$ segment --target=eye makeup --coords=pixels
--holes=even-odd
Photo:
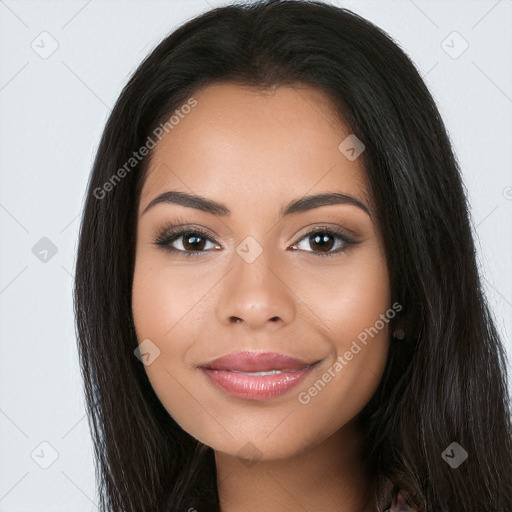
[[[218,243],[210,232],[201,227],[187,222],[182,218],[178,218],[165,224],[158,230],[153,244],[170,253],[187,257],[200,257],[206,253],[222,249],[222,245]],[[336,228],[319,223],[311,228],[298,239],[290,248],[294,250],[300,250],[311,253],[315,256],[324,257],[335,256],[345,252],[352,246],[362,242],[357,239],[346,230],[340,227]],[[299,249],[295,247],[305,240],[310,244],[319,244],[320,251]],[[205,249],[204,245],[211,243],[215,248]],[[175,245],[178,241],[183,248],[179,250]],[[322,244],[327,245],[327,251],[322,250]],[[334,250],[328,246],[339,246]],[[333,239],[332,244],[327,239]],[[188,250],[185,245],[189,246]]]

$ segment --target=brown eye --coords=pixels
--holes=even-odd
[[[218,244],[216,245],[214,240],[205,232],[198,229],[189,229],[185,230],[181,229],[172,229],[165,231],[156,239],[154,243],[169,252],[182,254],[186,256],[194,256],[199,255],[211,249],[207,244],[212,244],[214,248],[221,248]]]
[[[332,235],[325,233],[320,233],[318,234],[310,235],[309,238],[310,242],[310,246],[315,249],[316,248],[322,252],[329,252],[334,245],[334,243]]]
[[[321,229],[317,227],[313,230],[309,231],[294,247],[307,252],[311,252],[318,256],[327,256],[336,255],[345,252],[349,246],[360,243],[360,241],[356,240],[348,235],[344,232],[331,229]],[[310,251],[305,247],[299,246],[305,242],[311,249]]]
[[[201,251],[205,249],[204,248],[206,241],[205,237],[199,234],[199,235],[193,232],[189,232],[182,235],[181,236],[183,240],[183,246],[185,250],[197,250]]]

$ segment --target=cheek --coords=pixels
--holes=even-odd
[[[200,304],[201,298],[205,292],[205,276],[199,275],[192,263],[190,269],[174,266],[162,261],[162,256],[149,254],[142,252],[137,258],[134,273],[132,295],[132,310],[138,339],[151,338],[163,340],[171,338],[175,333],[187,328],[191,315],[192,310],[196,310]]]
[[[145,365],[146,372],[150,378],[156,376],[155,370],[160,367],[162,379],[165,374],[163,370],[169,361],[175,360],[180,351],[181,343],[169,343],[168,340],[173,339],[179,330],[180,318],[184,316],[183,305],[185,301],[182,295],[183,289],[175,282],[170,282],[166,279],[165,271],[150,258],[143,255],[136,260],[132,291],[132,311],[136,334],[139,344],[149,339],[157,348],[158,357],[149,365]]]
[[[145,365],[145,370],[156,393],[169,410],[174,409],[173,404],[183,404],[190,401],[190,397],[186,393],[182,396],[182,387],[190,377],[190,373],[200,361],[199,357],[205,355],[194,353],[194,349],[207,330],[207,324],[212,314],[213,306],[207,292],[213,288],[218,278],[212,271],[191,263],[177,265],[169,262],[165,255],[142,250],[137,256],[134,272],[132,291],[132,311],[136,334],[139,343],[149,339],[157,348],[158,357],[149,365]]]
[[[396,314],[390,303],[390,286],[387,269],[385,262],[378,252],[370,250],[366,252],[360,251],[356,257],[348,259],[341,264],[317,272],[314,287],[312,276],[303,274],[304,282],[303,288],[296,294],[306,298],[317,319],[317,327],[329,341],[330,349],[332,357],[312,388],[299,390],[303,393],[301,403],[310,403],[312,407],[334,411],[337,422],[349,421],[370,399],[377,387],[385,366],[389,344],[389,322]]]
[[[319,329],[325,328],[326,336],[330,338],[332,344],[341,350],[361,333],[373,326],[390,307],[390,286],[387,268],[383,255],[378,252],[377,248],[368,243],[366,248],[350,254],[335,264],[326,266],[319,271],[315,269],[301,271],[300,278],[295,280],[294,292],[310,306],[315,316]],[[387,322],[384,326],[379,322],[380,330],[384,331],[383,335],[387,334]]]
[[[177,287],[175,283],[171,286],[166,281],[162,271],[142,262],[136,264],[133,281],[132,300],[132,308],[135,326],[139,342],[142,338],[159,339],[175,324],[178,313],[176,306],[180,304],[177,300]]]
[[[137,261],[134,273],[132,293],[132,310],[135,328],[139,344],[150,339],[151,345],[158,355],[151,360],[150,364],[145,364],[144,368],[152,387],[159,399],[170,415],[186,429],[191,429],[194,425],[192,419],[198,417],[198,413],[194,408],[194,402],[186,385],[190,369],[183,365],[188,352],[194,341],[194,334],[189,328],[190,323],[187,317],[196,301],[194,288],[190,286],[190,275],[172,271],[149,257],[140,257]]]

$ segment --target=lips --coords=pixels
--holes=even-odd
[[[250,352],[238,352],[226,355],[198,367],[208,379],[212,383],[218,388],[237,398],[258,401],[270,399],[282,395],[302,381],[313,371],[319,361],[312,363],[281,354],[269,352],[260,353]]]
[[[267,372],[275,370],[283,372],[290,372],[303,370],[316,363],[314,362],[306,362],[300,359],[273,352],[251,352],[243,351],[226,355],[218,358],[201,366],[202,368],[214,370],[223,370],[239,372]]]

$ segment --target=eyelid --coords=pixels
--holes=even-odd
[[[154,238],[161,237],[168,237],[169,234],[176,233],[183,231],[188,231],[201,233],[211,241],[221,246],[223,245],[215,240],[215,235],[207,228],[190,222],[186,219],[182,217],[177,217],[171,220],[163,222],[155,231],[155,235]]]
[[[309,228],[305,228],[306,230],[299,238],[296,243],[300,241],[307,236],[313,233],[324,231],[331,232],[344,237],[348,239],[353,243],[359,243],[358,236],[354,231],[337,225],[329,225],[325,223],[318,223],[313,225]]]

